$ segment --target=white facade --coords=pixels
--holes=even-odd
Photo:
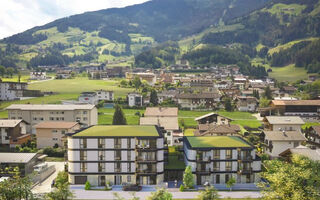
[[[44,80],[48,77],[46,77],[46,72],[30,72],[30,79],[33,80]]]
[[[114,99],[114,92],[112,91],[98,90],[97,92],[96,90],[97,97],[98,95],[98,100],[101,101],[99,100],[113,101]]]
[[[68,137],[68,162],[69,182],[72,184],[83,184],[88,180],[92,186],[103,186],[108,182],[113,185],[120,185],[124,183],[138,183],[141,185],[153,185],[162,183],[164,174],[163,139],[162,137],[148,137],[148,139],[136,137],[102,137],[96,138],[92,137],[88,138],[76,137]],[[82,145],[84,144],[83,140],[86,140],[86,146]]]
[[[11,100],[15,100],[21,98],[19,97],[23,97],[23,91],[21,90],[27,90],[27,83],[9,82],[0,82],[0,100],[4,101]]]
[[[82,93],[79,97],[78,100],[80,101],[78,102],[90,104],[93,105],[97,105],[99,101],[98,99],[98,95],[96,93],[92,92],[84,92],[86,93]]]
[[[142,107],[143,103],[143,98],[141,94],[135,93],[129,93],[128,96],[128,103],[129,107],[133,107],[135,106]]]
[[[266,153],[272,157],[279,157],[279,154],[283,152],[288,149],[293,148],[294,148],[301,145],[301,141],[271,141],[272,143],[272,149],[265,147],[265,153]],[[267,142],[270,143],[270,141]]]

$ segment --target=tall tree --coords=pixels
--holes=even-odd
[[[269,99],[267,100],[272,100],[272,92],[269,85],[264,89],[264,95],[263,93],[264,98]]]
[[[6,68],[5,67],[0,65],[0,73],[3,78],[6,72]]]
[[[156,90],[152,89],[150,95],[150,101],[154,106],[158,105],[158,98]]]
[[[136,89],[136,90],[139,89],[142,83],[139,77],[137,75],[133,80],[132,82],[134,86]]]
[[[191,166],[187,166],[184,173],[183,178],[183,183],[185,187],[189,188],[193,188],[194,186],[194,177],[192,173],[192,169]]]
[[[309,158],[298,155],[293,154],[291,159],[291,163],[286,162],[278,160],[268,160],[263,162],[267,170],[261,174],[265,179],[269,181],[269,184],[261,183],[260,186],[263,190],[264,199],[269,200],[277,199],[278,200],[318,200],[320,195],[320,163],[309,159]]]
[[[233,110],[231,100],[230,98],[226,98],[224,102],[224,104],[225,110],[229,112]]]
[[[121,107],[117,104],[115,107],[115,111],[113,116],[113,120],[112,124],[115,125],[126,125],[127,123],[126,118],[123,112]]]

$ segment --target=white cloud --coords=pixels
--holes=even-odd
[[[142,3],[148,0],[0,0],[0,38],[8,37],[9,36],[26,30],[36,26],[42,25],[59,18],[81,13],[88,11],[92,11],[114,7],[124,7],[130,5]]]

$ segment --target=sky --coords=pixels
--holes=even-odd
[[[130,5],[142,3],[148,0],[0,0],[0,39],[10,36],[17,33],[22,32],[35,26],[43,25],[56,19],[76,14],[79,14],[87,11],[91,11],[115,7],[124,7]]]

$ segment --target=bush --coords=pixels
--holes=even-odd
[[[85,190],[90,190],[91,189],[91,185],[89,181],[86,181],[85,186]]]
[[[64,157],[65,150],[61,148],[57,148],[47,147],[43,149],[43,154],[49,155],[47,156],[49,157]]]
[[[179,190],[179,191],[183,192],[185,189],[183,184],[181,184]]]

